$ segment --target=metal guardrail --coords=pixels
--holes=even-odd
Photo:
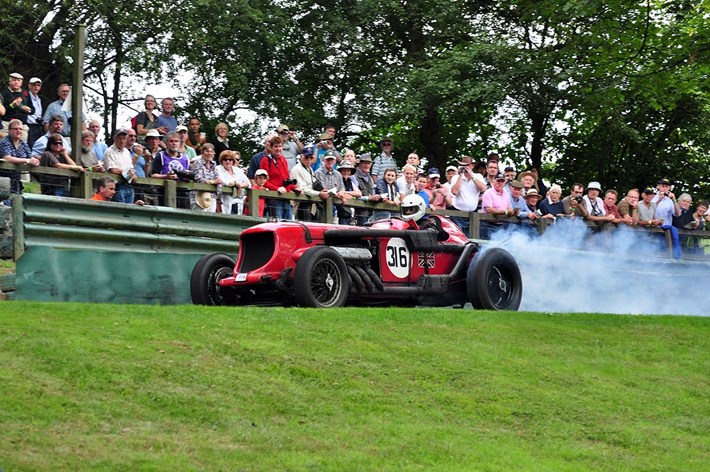
[[[262,221],[258,218],[228,215],[220,215],[155,206],[140,206],[115,203],[107,203],[81,199],[30,194],[13,196],[13,207],[14,259],[19,259],[29,247],[44,246],[65,249],[91,249],[111,251],[181,253],[195,253],[222,252],[236,254],[241,231]]]

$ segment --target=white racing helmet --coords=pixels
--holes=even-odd
[[[417,221],[425,215],[426,209],[426,205],[424,199],[420,196],[416,194],[406,195],[401,204],[401,216],[404,221],[414,220]]]

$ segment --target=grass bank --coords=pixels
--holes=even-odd
[[[705,470],[710,460],[710,318],[500,313],[453,310],[346,309],[334,310],[128,306],[5,302],[0,305],[0,468],[7,470],[503,470]]]

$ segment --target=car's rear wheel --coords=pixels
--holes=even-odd
[[[234,270],[235,262],[230,256],[222,253],[214,253],[203,256],[195,265],[192,271],[190,279],[190,287],[192,302],[197,305],[228,305],[232,300],[231,289],[223,289],[218,284],[219,280],[231,276]]]
[[[342,257],[331,248],[324,246],[317,246],[306,251],[299,260],[294,271],[294,294],[296,303],[301,306],[326,308],[327,307],[338,307],[344,305],[350,288],[350,281],[346,265]]]
[[[497,310],[518,310],[522,299],[522,279],[518,265],[512,255],[500,248],[491,248],[474,257],[467,271],[467,290],[469,299],[474,308]]]

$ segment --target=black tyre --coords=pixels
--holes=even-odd
[[[301,306],[325,308],[342,306],[346,301],[350,287],[350,280],[345,262],[337,252],[327,246],[317,246],[306,251],[299,260],[294,271],[294,291],[296,303]]]
[[[200,305],[228,305],[235,298],[231,295],[231,291],[226,291],[218,286],[218,281],[224,278],[231,276],[234,270],[235,262],[230,256],[222,253],[214,253],[203,256],[195,265],[192,271],[190,279],[190,285],[191,297],[193,304]]]
[[[474,308],[480,309],[503,310],[515,311],[519,308],[522,297],[522,279],[519,268],[514,258],[505,250],[498,248],[492,248],[474,256],[467,272],[467,290],[469,299]]]

